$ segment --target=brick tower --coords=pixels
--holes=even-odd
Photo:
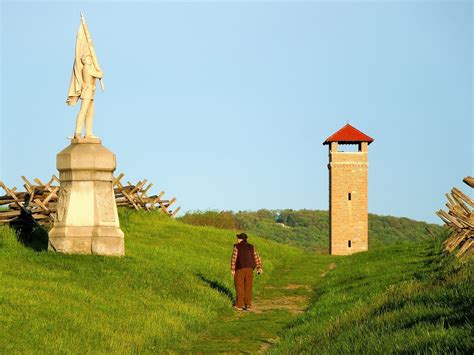
[[[347,123],[343,128],[332,135],[322,143],[329,146],[329,203],[330,225],[330,255],[345,255],[368,250],[368,145],[374,140]],[[355,145],[357,149],[353,151],[340,151],[340,145]]]

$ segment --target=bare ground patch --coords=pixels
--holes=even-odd
[[[290,290],[299,289],[312,290],[312,288],[308,285],[292,284],[288,284],[285,288]]]
[[[278,287],[269,285],[264,288],[269,289],[284,289],[291,290],[300,289],[304,289],[309,291],[313,289],[308,285],[296,284],[287,284],[289,285]]]
[[[276,343],[279,338],[277,337],[275,338],[271,338],[264,341],[259,350],[259,353],[265,353],[270,347]]]
[[[321,277],[325,277],[330,271],[335,269],[338,266],[334,263],[329,263],[331,264],[328,264],[327,270],[321,274]]]
[[[280,310],[286,310],[293,314],[299,314],[303,312],[307,303],[308,297],[304,296],[285,296],[281,297],[264,300],[260,300],[255,302],[251,311],[257,313],[262,313],[267,311]]]

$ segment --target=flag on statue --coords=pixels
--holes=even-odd
[[[96,70],[100,70],[91,38],[83,15],[81,12],[81,23],[77,34],[75,52],[75,56],[67,100],[66,101],[67,105],[74,106],[80,98],[83,86],[82,71],[83,67],[82,58],[86,55],[90,55],[92,58],[93,64]],[[101,80],[101,85],[103,90],[103,84]]]

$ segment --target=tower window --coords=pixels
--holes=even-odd
[[[348,195],[348,200],[351,201],[351,196],[352,198],[351,193],[352,192],[349,192]]]
[[[351,240],[348,240],[348,247],[351,248],[352,244]]]

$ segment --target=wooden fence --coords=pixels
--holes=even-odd
[[[468,196],[458,189],[454,187],[451,192],[446,194],[448,202],[446,204],[448,211],[438,210],[436,213],[451,230],[452,231],[449,237],[443,244],[445,250],[451,253],[455,253],[459,257],[471,256],[474,252],[474,201]],[[466,177],[463,181],[472,188],[474,188],[474,179],[471,177]]]
[[[4,191],[6,195],[0,196],[0,224],[5,224],[25,220],[30,220],[37,224],[43,225],[52,223],[54,219],[60,186],[59,185],[59,180],[55,175],[47,183],[44,183],[36,177],[32,182],[24,176],[22,176],[24,190],[20,191],[15,187],[9,188],[0,180],[0,186]],[[128,181],[125,186],[121,181],[124,176],[123,172],[119,176],[115,177],[113,183],[116,202],[117,206],[149,211],[160,209],[169,216],[173,217],[179,212],[180,208],[170,209],[176,202],[176,198],[165,199],[163,191],[156,195],[152,195],[148,196],[152,183],[147,183],[146,179],[133,184]]]

